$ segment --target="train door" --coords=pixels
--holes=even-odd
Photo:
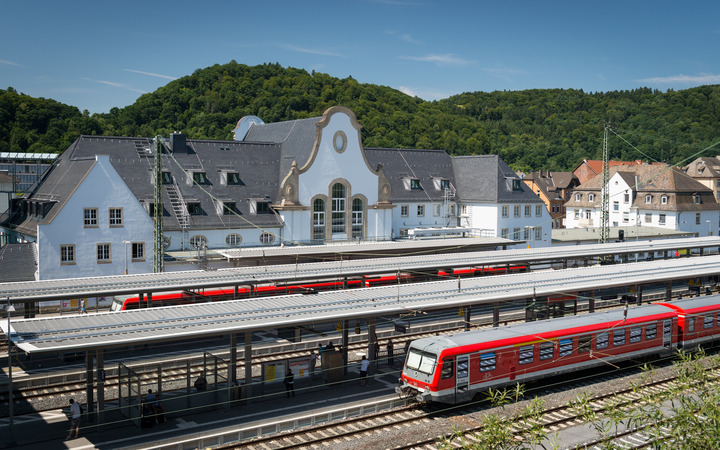
[[[456,402],[460,402],[469,400],[469,356],[458,356],[456,359]]]
[[[665,348],[670,348],[672,343],[672,322],[671,318],[663,321],[663,344]]]

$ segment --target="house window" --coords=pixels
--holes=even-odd
[[[525,226],[523,233],[523,239],[526,240],[526,241],[530,239],[530,229],[526,227]]]
[[[589,193],[588,196],[588,200],[589,202],[593,202],[595,198],[595,194],[591,193]]]
[[[132,260],[135,261],[140,261],[145,259],[144,244],[144,242],[133,242],[132,245]]]
[[[409,213],[409,206],[407,205],[401,205],[401,217],[408,217]]]
[[[226,237],[226,244],[230,247],[238,247],[241,245],[242,241],[242,236],[239,234],[234,233],[232,234],[228,234]]]
[[[623,223],[628,223],[629,221],[629,212],[623,212]]]
[[[187,205],[187,209],[189,214],[192,215],[202,215],[203,213],[201,206],[199,202],[188,202]]]
[[[259,239],[262,244],[268,245],[273,243],[275,238],[274,234],[267,232],[261,234]]]
[[[468,215],[468,208],[466,204],[462,204],[461,207],[461,215],[467,217]]]
[[[207,245],[207,239],[205,236],[199,235],[195,235],[190,238],[189,242],[191,247],[194,248],[199,248],[206,247]]]
[[[530,217],[531,215],[531,205],[525,205],[524,209],[524,213],[525,217]]]
[[[123,227],[123,208],[109,208],[109,223],[110,227]]]
[[[517,179],[513,179],[512,182],[512,190],[515,191],[521,191],[521,180]]]
[[[98,227],[98,208],[84,208],[84,227],[87,228],[94,227]]]
[[[234,202],[223,202],[223,215],[231,215],[235,214],[236,210],[236,203]]]
[[[515,205],[514,208],[514,217],[516,217],[516,218],[521,216],[521,206],[519,205]]]
[[[167,171],[163,171],[162,174],[162,184],[166,185],[168,184],[172,184],[173,181],[171,173]]]
[[[542,205],[536,205],[535,208],[535,213],[536,217],[541,217],[542,215]]]
[[[695,205],[696,204],[701,204],[701,198],[699,194],[694,194],[693,196]]]
[[[325,201],[321,199],[315,199],[313,203],[313,240],[317,240],[324,241],[325,237]]]
[[[624,203],[629,203],[630,199],[630,195],[629,193],[625,193],[624,196]]]
[[[154,217],[155,210],[155,206],[154,202],[148,202],[147,205],[147,209],[149,216]]]
[[[97,263],[107,263],[111,262],[111,247],[109,243],[96,244]]]
[[[363,238],[363,210],[364,208],[363,201],[359,199],[354,199],[352,203],[352,238]]]
[[[509,234],[508,228],[502,228],[501,230],[500,237],[507,239]]]
[[[613,203],[613,210],[615,211],[619,211],[619,202],[615,201]]]
[[[420,217],[424,217],[425,212],[424,214],[425,209],[424,205],[418,205],[417,208],[417,216]],[[465,206],[464,204],[463,206]]]
[[[339,183],[335,183],[332,188],[332,220],[331,227],[332,233],[342,233],[346,232],[346,189],[344,185]]]
[[[580,209],[575,209],[574,212],[574,219],[579,219],[580,217]]]
[[[591,210],[586,210],[585,213],[585,219],[590,220],[592,218],[592,214]]]
[[[645,216],[645,223],[651,223],[652,221],[652,213],[646,213]]]
[[[666,222],[666,215],[664,214],[659,214],[659,219],[658,223],[662,225],[664,225]]]
[[[433,207],[433,216],[437,217],[440,216],[441,212],[441,205],[439,204],[434,204]]]
[[[241,184],[240,181],[239,174],[236,172],[228,172],[227,175],[227,184],[230,185],[237,185]]]
[[[505,218],[509,217],[509,208],[506,204],[505,206],[502,206],[502,217]]]
[[[662,196],[661,197],[661,204],[665,205],[666,204],[668,203],[668,196],[664,195]]]
[[[696,216],[695,221],[696,225],[700,225],[701,223],[701,215],[700,213],[696,213]]]
[[[580,202],[582,198],[582,194],[578,193],[576,193],[575,196],[575,200],[576,202]]]
[[[456,205],[455,204],[451,204],[449,207],[449,215],[451,216],[455,216]]]
[[[542,229],[541,227],[537,227],[534,229],[535,235],[535,240],[537,241],[542,239]]]
[[[60,248],[61,264],[65,265],[66,264],[75,264],[75,245],[69,244],[71,245],[61,245]]]
[[[410,180],[410,188],[413,189],[421,189],[420,180],[414,178]]]
[[[442,190],[451,188],[450,187],[450,183],[448,179],[441,179],[440,182],[440,187]],[[720,187],[720,183],[719,181],[719,185]]]
[[[520,228],[514,228],[513,231],[513,240],[520,240]]]
[[[192,173],[193,179],[193,183],[195,184],[202,185],[207,183],[207,180],[205,172],[194,172]]]
[[[650,195],[646,195],[645,198],[645,203],[647,204],[651,204],[652,200],[652,196]]]

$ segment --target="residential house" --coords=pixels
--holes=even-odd
[[[523,181],[527,184],[531,191],[536,193],[539,198],[544,202],[552,220],[552,228],[565,228],[565,204],[569,198],[574,188],[580,184],[576,175],[571,172],[554,172],[541,170],[537,172],[532,172],[524,177]]]

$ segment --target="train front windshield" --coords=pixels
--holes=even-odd
[[[434,370],[437,360],[436,355],[418,350],[410,347],[406,363],[406,367],[412,370],[427,374],[432,374]]]

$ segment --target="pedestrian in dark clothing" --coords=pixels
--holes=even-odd
[[[284,379],[284,383],[286,387],[286,390],[287,398],[293,397],[294,398],[295,397],[294,390],[294,375],[291,369],[288,368]]]
[[[388,365],[393,367],[394,363],[393,350],[394,350],[393,345],[391,340],[389,339],[386,346],[387,356]]]
[[[380,344],[376,341],[374,345],[374,360],[377,362],[379,359]]]

